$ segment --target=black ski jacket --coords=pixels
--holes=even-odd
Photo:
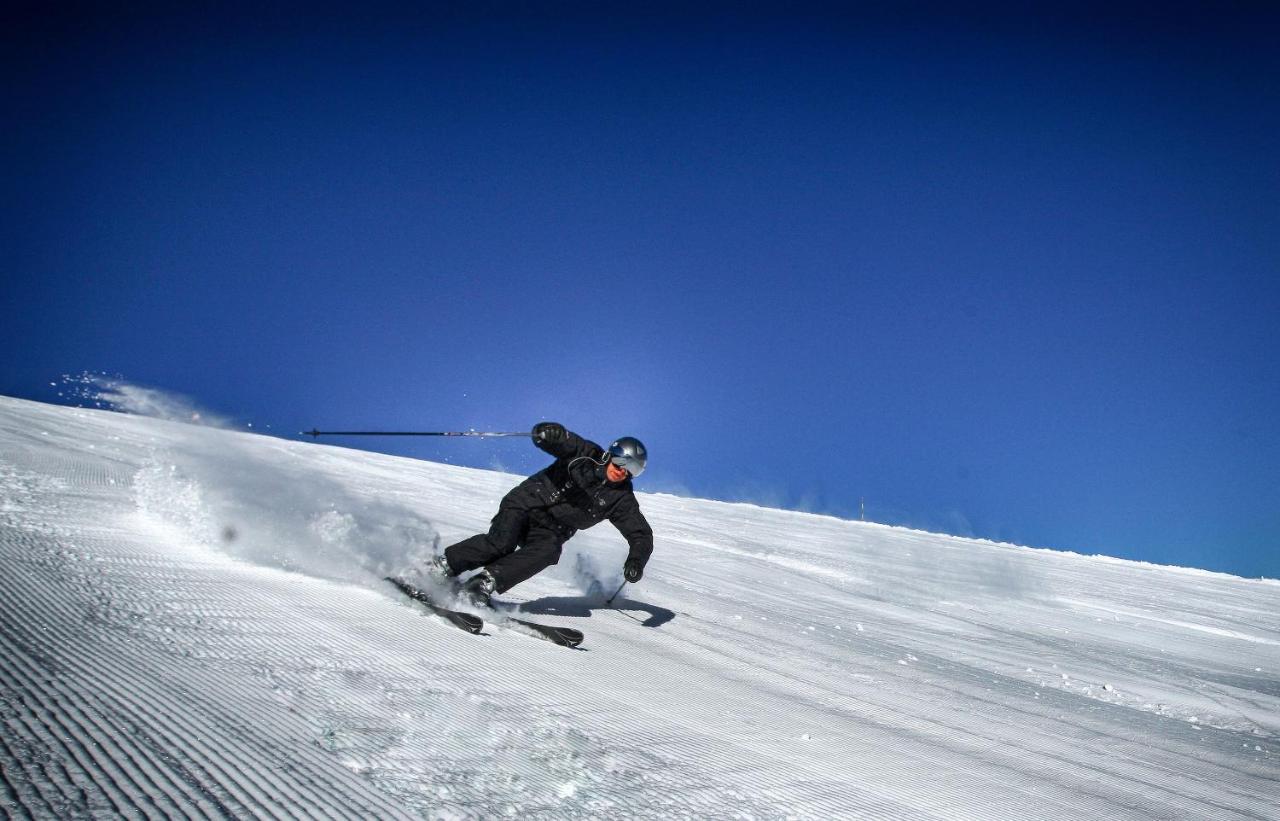
[[[653,551],[653,532],[639,507],[629,477],[619,484],[607,481],[604,461],[605,451],[601,446],[567,430],[564,440],[554,444],[535,442],[538,447],[556,458],[556,462],[522,482],[522,489],[536,495],[544,509],[565,533],[566,539],[578,530],[589,528],[607,519],[618,529],[630,546],[628,560],[637,559],[643,567]]]

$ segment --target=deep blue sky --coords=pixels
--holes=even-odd
[[[1040,17],[999,10],[941,15],[920,4],[897,16],[808,11],[612,17],[557,3],[558,13],[469,12],[133,15],[9,12],[0,29],[3,175],[0,179],[0,393],[57,402],[57,377],[89,369],[184,393],[211,409],[277,433],[327,427],[520,429],[554,418],[598,441],[633,433],[653,452],[642,487],[855,516],[862,496],[870,519],[943,531],[1253,575],[1280,576],[1280,148],[1280,26],[1265,6],[1163,7],[1155,20],[1113,3]],[[352,440],[347,444],[462,464],[532,472],[546,461],[526,441]]]

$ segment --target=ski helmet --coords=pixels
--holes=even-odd
[[[637,438],[626,436],[615,440],[608,449],[608,455],[613,464],[624,469],[633,477],[640,475],[645,469],[647,461],[647,452],[645,447]]]

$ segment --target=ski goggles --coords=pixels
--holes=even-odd
[[[627,452],[622,446],[616,444],[611,446],[608,452],[610,461],[616,466],[625,470],[632,476],[638,476],[644,469],[645,465],[645,461]]]

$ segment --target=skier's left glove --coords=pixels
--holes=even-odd
[[[567,434],[566,430],[563,425],[555,422],[540,422],[534,426],[531,432],[532,437],[535,444],[542,443],[542,444],[553,445],[560,443],[566,438]]]
[[[628,559],[624,565],[624,577],[627,582],[634,583],[640,581],[643,575],[643,563],[637,559]]]

